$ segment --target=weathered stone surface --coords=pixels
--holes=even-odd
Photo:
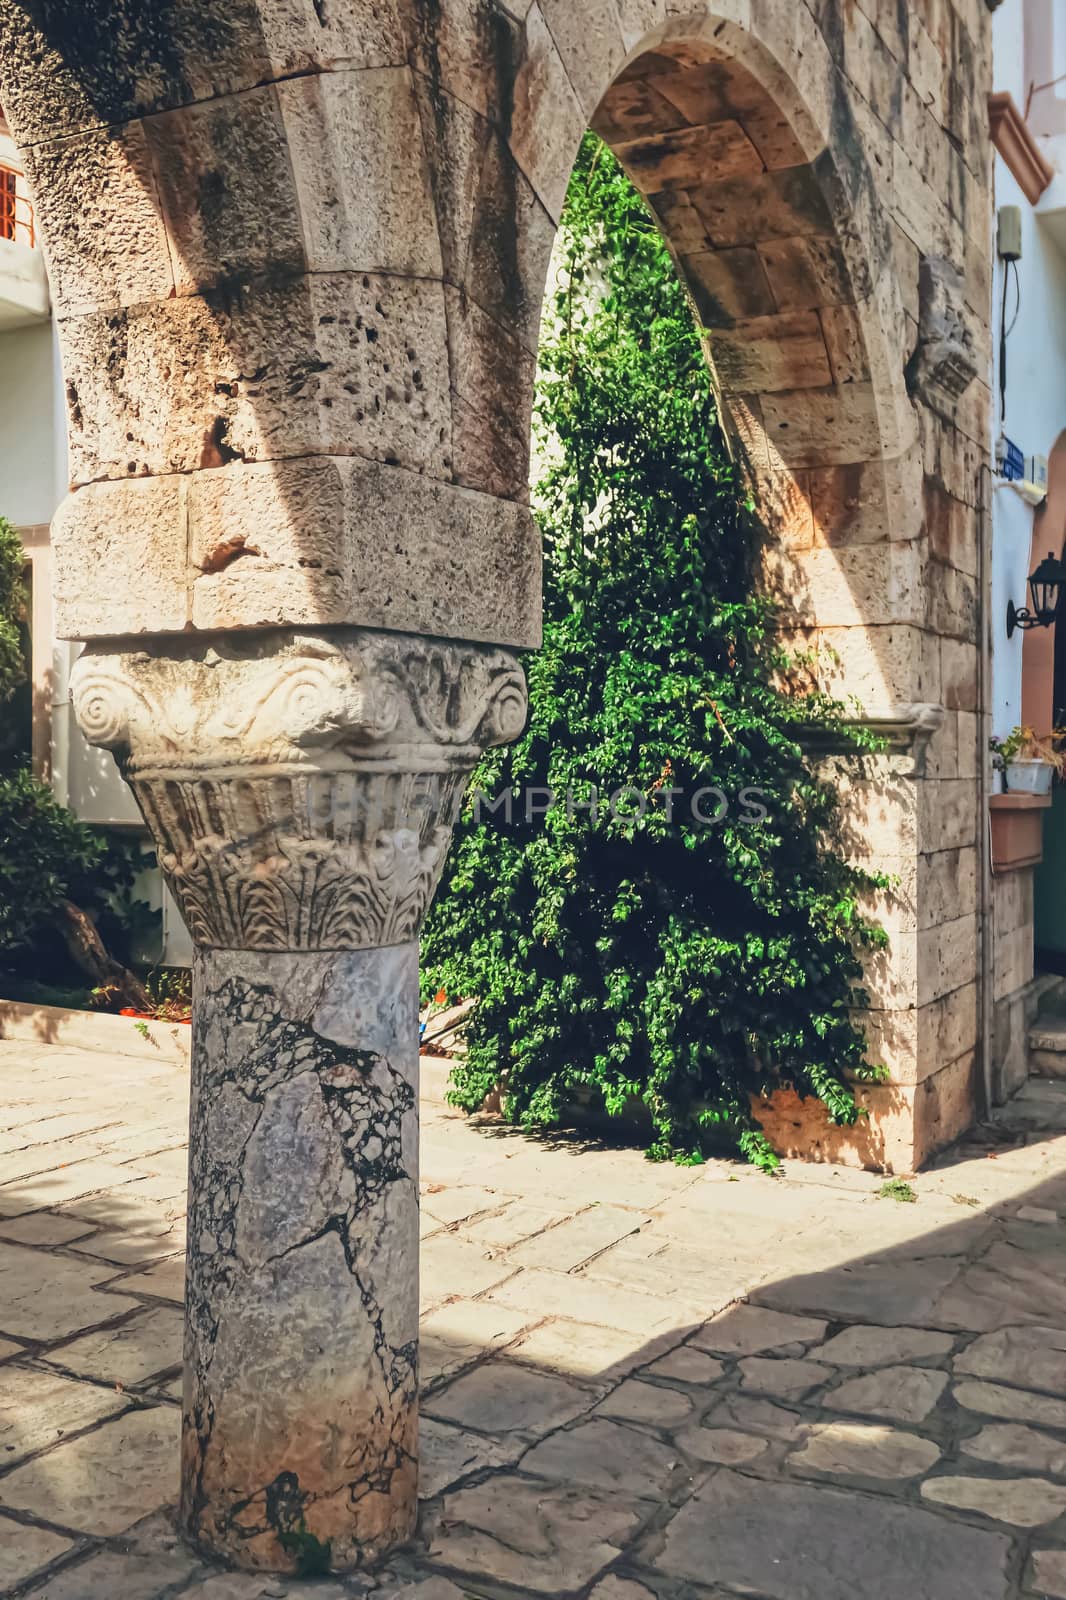
[[[975,1436],[962,1441],[961,1448],[964,1454],[997,1466],[1033,1472],[1049,1473],[1056,1477],[1066,1476],[1066,1443],[1034,1428],[1014,1423],[988,1424]]]
[[[826,1382],[832,1375],[830,1370],[814,1362],[796,1359],[779,1359],[748,1357],[739,1362],[743,1390],[764,1393],[798,1399],[810,1393],[813,1389]]]
[[[824,1397],[824,1404],[831,1409],[892,1418],[904,1422],[917,1423],[923,1421],[934,1407],[948,1380],[946,1373],[907,1366],[890,1366],[870,1375],[849,1379]]]
[[[969,1381],[954,1384],[952,1392],[956,1403],[968,1410],[983,1414],[1066,1429],[1066,1400],[1057,1400],[1045,1395],[985,1382]]]
[[[350,630],[338,637],[261,634],[248,644],[196,642],[123,656],[86,652],[71,673],[76,713],[87,739],[114,752],[157,842],[160,863],[197,945],[265,950],[350,950],[402,943],[416,936],[439,878],[465,780],[485,747],[517,735],[527,714],[524,680],[515,660],[497,651]]]
[[[524,1266],[548,1267],[561,1272],[572,1271],[620,1240],[638,1231],[647,1218],[640,1213],[617,1207],[597,1206],[581,1213],[545,1233],[539,1234],[509,1252],[509,1259]]]
[[[281,1538],[301,1528],[331,1547],[338,1572],[409,1537],[416,1514],[417,1164],[416,1071],[417,945],[405,944],[377,951],[326,956],[219,952],[201,956],[195,978],[201,1015],[193,1043],[186,1383],[182,1513],[184,1526],[200,1547],[260,1569],[295,1570],[297,1552]],[[270,1426],[260,1421],[264,1395],[270,1400]]]
[[[97,1325],[138,1307],[136,1301],[120,1295],[104,1295],[95,1291],[98,1285],[114,1276],[114,1268],[96,1263],[82,1263],[62,1257],[52,1257],[48,1276],[41,1275],[38,1257],[31,1251],[15,1245],[0,1245],[0,1329],[17,1339],[49,1341]]]
[[[6,1589],[28,1579],[73,1547],[71,1541],[45,1529],[17,1522],[6,1516],[0,1516],[0,1548],[3,1552],[3,1582]]]
[[[678,1461],[677,1450],[646,1434],[611,1421],[597,1418],[568,1430],[556,1432],[533,1449],[522,1461],[523,1471],[564,1484],[578,1484],[616,1492],[623,1496],[658,1498],[664,1495]]]
[[[931,1441],[895,1428],[859,1423],[827,1423],[812,1426],[805,1446],[790,1456],[790,1465],[797,1470],[877,1479],[898,1480],[919,1476],[929,1470],[940,1458],[940,1448]]]
[[[1032,1588],[1040,1594],[1059,1600],[1066,1596],[1066,1551],[1056,1549],[1034,1550],[1032,1557]]]
[[[455,1299],[422,1317],[420,1327],[419,1369],[421,1390],[425,1389],[441,1377],[456,1373],[493,1349],[516,1339],[529,1322],[528,1317],[492,1303],[463,1298]],[[458,1277],[453,1273],[450,1285],[453,1296],[460,1290],[470,1292],[465,1277]]]
[[[446,1496],[438,1528],[430,1535],[429,1558],[473,1578],[489,1574],[506,1583],[545,1593],[587,1584],[615,1558],[622,1544],[632,1535],[649,1508],[617,1494],[607,1495],[584,1489],[564,1488],[511,1476]]]
[[[534,1438],[572,1419],[588,1407],[591,1396],[586,1391],[556,1375],[538,1373],[501,1359],[477,1367],[434,1396],[426,1405],[427,1412],[439,1419],[477,1428],[484,1432],[507,1436],[517,1433]]]
[[[119,1326],[83,1336],[50,1352],[46,1359],[61,1368],[113,1386],[126,1387],[142,1383],[150,1377],[180,1365],[182,1357],[182,1319],[179,1313],[163,1308],[154,1308],[145,1311]]]
[[[622,1384],[595,1408],[598,1414],[623,1421],[641,1423],[660,1430],[672,1429],[688,1419],[693,1411],[693,1400],[687,1395],[661,1385],[630,1379]]]
[[[826,1323],[815,1318],[799,1317],[758,1306],[742,1304],[731,1308],[708,1323],[693,1336],[691,1343],[703,1349],[724,1355],[753,1355],[798,1343],[812,1344],[825,1337]]]
[[[1066,1332],[1050,1327],[1005,1327],[977,1339],[954,1360],[955,1371],[983,1378],[1002,1380],[1020,1387],[1043,1390],[1055,1395],[1066,1395]]]
[[[726,1428],[700,1426],[683,1429],[675,1436],[678,1447],[698,1461],[720,1465],[738,1465],[754,1460],[768,1449],[770,1441]]]
[[[0,1372],[0,1456],[6,1468],[36,1450],[42,1450],[68,1434],[75,1434],[126,1407],[122,1395],[52,1373],[43,1373],[27,1366],[6,1366]]]
[[[46,1212],[38,1212],[0,1224],[0,1239],[31,1246],[48,1246],[66,1244],[83,1237],[91,1232],[91,1224],[72,1217],[55,1216]]]
[[[647,1369],[649,1374],[701,1386],[713,1383],[722,1375],[724,1368],[721,1362],[689,1346],[683,1346],[656,1361]]]
[[[974,1511],[994,1520],[1025,1528],[1041,1526],[1055,1520],[1066,1511],[1066,1487],[1038,1477],[1012,1478],[975,1478],[946,1476],[927,1480],[920,1489],[923,1499],[960,1510]]]
[[[526,1449],[528,1440],[522,1435],[508,1435],[498,1440],[489,1440],[478,1434],[445,1424],[423,1415],[419,1423],[419,1494],[422,1499],[434,1498],[459,1480],[489,1467],[495,1468],[512,1464]]]
[[[559,1316],[539,1322],[521,1337],[514,1346],[514,1355],[524,1362],[557,1370],[569,1376],[601,1382],[612,1381],[645,1363],[650,1353],[674,1343],[674,1336],[667,1332],[649,1341],[644,1332],[575,1321]],[[528,1323],[537,1321],[536,1312],[529,1309],[515,1314]],[[587,1316],[595,1315],[591,1303],[585,1309]],[[521,1279],[511,1281],[520,1287]]]
[[[118,1534],[160,1506],[172,1503],[177,1498],[180,1418],[175,1407],[159,1406],[144,1410],[136,1410],[54,1448],[42,1456],[26,1462],[0,1480],[0,1505],[31,1512],[49,1522],[97,1537]]]
[[[664,1573],[702,1583],[709,1573],[726,1586],[744,1587],[777,1600],[851,1600],[860,1581],[865,1600],[892,1600],[904,1591],[916,1600],[1004,1600],[1008,1539],[947,1520],[911,1506],[872,1498],[863,1501],[862,1516],[855,1516],[855,1500],[835,1489],[761,1482],[753,1494],[751,1480],[722,1469],[702,1487],[669,1524],[663,1553],[655,1563]]]
[[[168,1515],[158,1515],[147,1518],[122,1536],[122,1551],[106,1550],[88,1554],[82,1560],[63,1565],[39,1592],[40,1600],[118,1600],[157,1600],[160,1592],[186,1582],[204,1569],[200,1559],[178,1538]]]
[[[940,1357],[951,1351],[955,1340],[948,1334],[904,1327],[891,1329],[872,1326],[854,1326],[846,1329],[825,1344],[810,1352],[815,1359],[842,1366],[869,1367],[902,1363]]]

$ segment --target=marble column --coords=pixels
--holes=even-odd
[[[77,665],[72,686],[79,723],[91,740],[112,749],[133,789],[198,948],[195,968],[182,1488],[182,1525],[197,1547],[248,1569],[305,1574],[356,1569],[411,1536],[417,1511],[417,1311],[418,1307],[417,1048],[418,931],[439,878],[468,774],[487,745],[516,737],[525,719],[525,685],[515,660],[493,648],[351,629],[153,643],[125,654],[90,649]]]

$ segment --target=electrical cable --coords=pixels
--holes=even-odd
[[[1003,282],[1000,321],[999,360],[1000,420],[1002,424],[1005,420],[1005,414],[1007,371],[1007,341],[1019,317],[1021,298],[1020,283],[1016,259],[1004,259],[1003,272]],[[1008,283],[1010,275],[1010,269],[1013,269],[1015,292],[1015,305],[1009,327],[1006,320]]]

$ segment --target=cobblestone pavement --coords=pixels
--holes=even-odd
[[[423,1518],[418,1542],[375,1575],[303,1584],[219,1572],[182,1547],[168,1517],[176,1494],[186,1083],[182,1069],[54,1046],[0,1044],[0,1593],[49,1600],[241,1600],[287,1596],[427,1600],[582,1593],[598,1600],[985,1600],[1066,1595],[1066,1084],[1032,1083],[999,1121],[915,1180],[916,1204],[879,1197],[871,1174],[793,1165],[775,1181],[728,1162],[690,1170],[650,1166],[637,1153],[526,1139],[490,1122],[475,1127],[433,1099],[423,1103]]]

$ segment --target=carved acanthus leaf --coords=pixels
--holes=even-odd
[[[347,629],[324,635],[275,634],[211,645],[197,640],[115,656],[89,651],[76,665],[71,684],[77,717],[88,739],[114,751],[158,846],[160,862],[198,945],[266,950],[342,950],[402,943],[416,936],[443,869],[452,829],[470,772],[486,747],[518,736],[526,716],[525,681],[517,661],[498,649]]]

